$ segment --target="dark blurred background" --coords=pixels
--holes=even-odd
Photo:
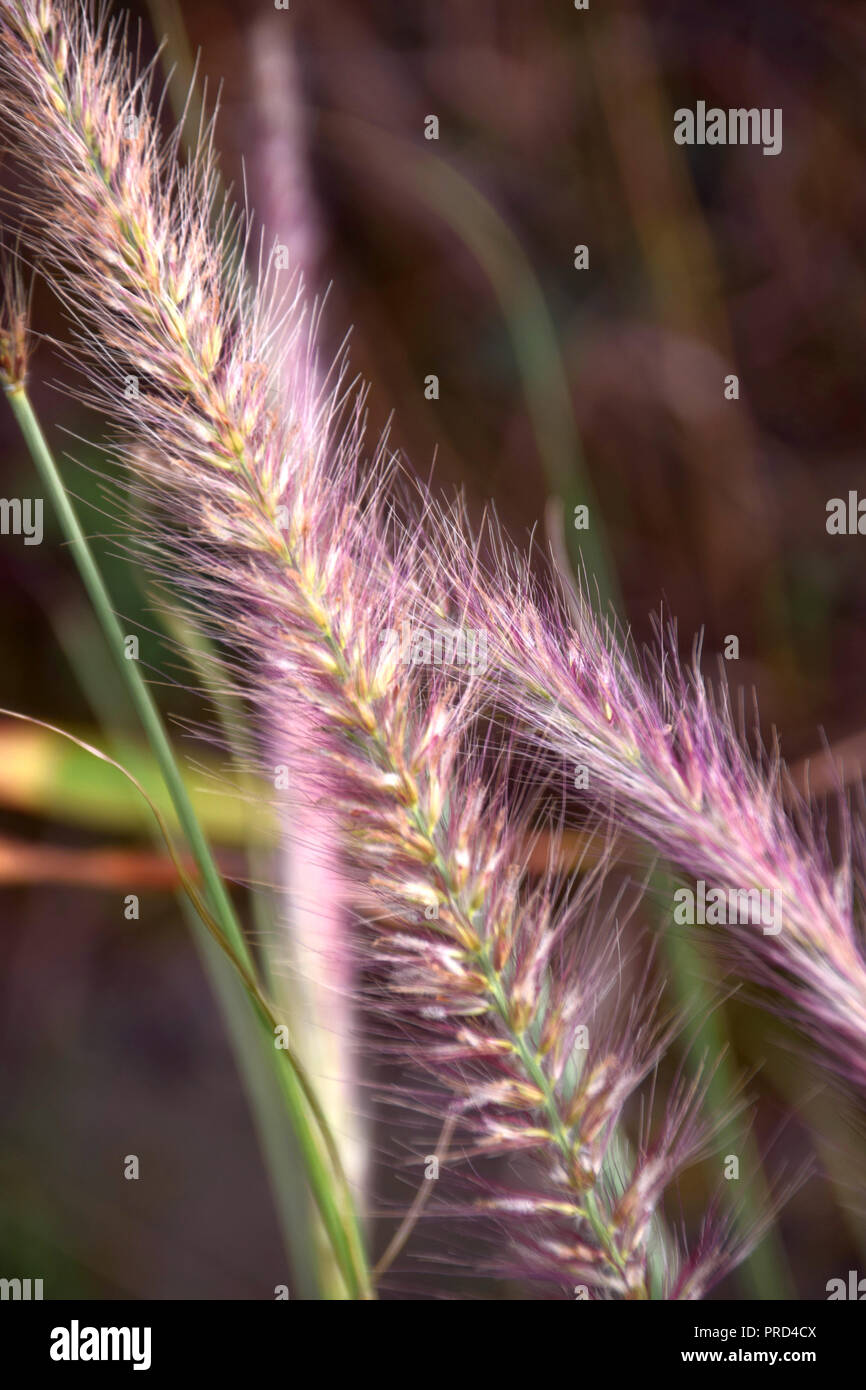
[[[818,799],[833,785],[820,730],[853,781],[866,757],[863,539],[826,534],[826,503],[866,484],[866,121],[866,11],[861,3],[623,0],[578,13],[569,2],[292,0],[291,7],[160,0],[131,8],[147,56],[163,31],[179,75],[196,52],[211,95],[222,84],[218,140],[224,173],[324,291],[324,352],[336,350],[350,324],[353,366],[370,381],[370,440],[386,426],[416,471],[465,490],[475,517],[491,497],[504,524],[522,544],[533,527],[566,567],[574,554],[573,505],[589,501],[592,562],[603,555],[624,616],[643,641],[660,606],[677,619],[683,652],[702,629],[710,665],[731,633],[741,644],[731,683],[757,689],[765,735],[777,727],[794,774],[808,757]],[[91,773],[52,741],[3,721],[0,767],[0,1275],[44,1277],[48,1297],[268,1298],[287,1271],[246,1105],[207,984],[141,825],[108,811]],[[814,1154],[819,1171],[782,1214],[777,1231],[798,1298],[823,1298],[826,1281],[864,1263],[862,1123],[828,1099],[805,1095],[800,1060],[778,1043],[763,1014],[733,1010],[728,1019],[736,1064],[755,1067],[762,1144],[785,1122],[779,1147],[790,1164]],[[0,704],[96,737],[112,680],[71,563],[46,505],[46,541],[38,548],[1,538]],[[61,432],[99,441],[100,425],[49,383],[74,379],[46,345],[33,360],[33,394],[54,443],[86,466],[67,469],[93,535],[111,527],[99,514],[98,450]],[[673,110],[696,104],[783,108],[783,153],[773,158],[752,147],[680,148],[673,141]],[[4,496],[40,495],[8,413],[0,413]],[[115,602],[131,625],[159,626],[136,574],[107,559]],[[194,698],[167,684],[164,707],[177,719],[196,718]],[[35,328],[62,335],[58,309],[37,290]],[[139,921],[123,918],[129,879],[145,884]],[[122,1159],[138,1153],[147,1181],[125,1182]],[[215,834],[230,865],[239,843],[231,824]],[[446,1271],[436,1273],[441,1291],[472,1292]],[[739,400],[724,400],[724,378],[738,375]],[[574,269],[575,245],[589,247],[589,269]],[[424,139],[427,116],[439,117],[439,141]],[[439,376],[439,399],[424,398],[428,375]]]

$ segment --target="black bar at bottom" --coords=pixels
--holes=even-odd
[[[257,1370],[292,1381],[304,1365],[324,1374],[345,1367],[349,1375],[366,1378],[459,1370],[465,1380],[473,1363],[488,1376],[500,1364],[506,1368],[519,1345],[526,1356],[537,1358],[546,1344],[537,1341],[538,1319],[555,1318],[547,1327],[563,1334],[555,1359],[584,1381],[588,1358],[620,1376],[628,1371],[666,1373],[677,1367],[690,1377],[711,1369],[803,1370],[827,1376],[857,1364],[866,1324],[866,1311],[849,1302],[574,1303],[545,1311],[544,1303],[490,1303],[485,1315],[480,1302],[470,1302],[454,1325],[440,1300],[425,1311],[387,1304],[367,1309],[358,1322],[345,1323],[346,1306],[281,1302],[0,1302],[0,1331],[4,1364],[15,1364],[19,1381],[31,1371],[59,1379],[99,1377],[102,1372],[158,1382],[179,1372],[256,1375]],[[437,1339],[421,1342],[405,1337],[421,1315]]]

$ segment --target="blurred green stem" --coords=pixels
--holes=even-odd
[[[290,1258],[294,1274],[293,1291],[303,1301],[343,1296],[344,1285],[328,1241],[327,1252],[314,1250],[311,1224],[313,1206],[307,1184],[294,1178],[303,1171],[295,1136],[273,1067],[265,1059],[264,1048],[272,1046],[251,1014],[243,985],[214,940],[199,930],[199,917],[185,891],[178,890],[175,897],[190,929],[203,966],[234,1041],[235,1058],[266,1169],[285,1250]],[[110,740],[116,762],[123,764],[127,751],[122,740],[125,686],[109,657],[91,609],[77,591],[59,613],[54,604],[47,613],[56,638],[96,718]],[[186,655],[204,641],[170,609],[163,617],[173,632],[177,625],[179,644]],[[262,940],[269,927],[259,894],[253,894],[251,904],[257,930]],[[212,699],[216,689],[207,688]]]
[[[328,112],[320,117],[319,131],[332,138],[341,153],[346,143],[363,148],[363,155],[404,195],[409,190],[451,228],[476,259],[497,298],[510,339],[538,451],[551,491],[563,501],[564,544],[574,573],[586,572],[590,585],[597,587],[602,608],[618,600],[615,577],[605,552],[600,510],[582,455],[568,381],[554,326],[541,286],[522,245],[491,201],[444,159],[426,150],[420,156],[414,143],[357,117]],[[576,504],[588,505],[591,528],[577,533],[571,523]]]

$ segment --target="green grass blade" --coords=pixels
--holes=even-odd
[[[52,501],[96,615],[154,753],[184,835],[201,876],[207,902],[228,946],[244,968],[252,970],[251,957],[238,919],[199,822],[177,764],[159,710],[136,662],[124,657],[124,635],[98,567],[23,384],[5,388],[12,411],[42,481]],[[276,1066],[281,1090],[292,1120],[313,1194],[351,1298],[371,1296],[370,1276],[352,1196],[346,1185],[342,1190],[324,1149],[322,1135],[297,1078],[284,1066]]]

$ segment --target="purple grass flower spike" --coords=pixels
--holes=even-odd
[[[734,972],[773,993],[780,1012],[818,1045],[825,1062],[841,1082],[866,1097],[866,956],[858,911],[866,862],[862,826],[841,803],[843,852],[836,865],[812,813],[790,784],[777,748],[751,756],[735,720],[726,684],[714,693],[699,672],[699,647],[691,669],[679,663],[674,632],[659,635],[659,656],[642,664],[613,624],[600,620],[585,588],[577,595],[533,579],[523,558],[500,535],[493,535],[496,565],[485,570],[473,553],[463,519],[457,512],[445,519],[437,548],[459,577],[455,587],[473,622],[486,624],[491,634],[492,693],[515,726],[522,728],[535,756],[545,748],[550,771],[561,778],[563,768],[584,767],[587,796],[620,827],[644,841],[696,884],[697,894],[724,906],[705,917]]]
[[[595,1298],[699,1297],[749,1249],[710,1224],[691,1260],[664,1226],[664,1193],[718,1135],[727,1115],[703,1116],[708,1072],[675,1079],[664,1104],[654,1104],[654,1082],[680,1022],[659,1018],[658,988],[632,984],[623,971],[633,944],[615,884],[613,833],[596,869],[573,882],[552,862],[536,882],[528,872],[525,826],[550,788],[544,771],[524,793],[510,745],[498,746],[488,724],[491,705],[505,698],[542,750],[590,762],[622,821],[707,878],[783,885],[802,926],[761,944],[766,970],[818,967],[814,933],[825,931],[835,954],[823,966],[841,988],[824,1002],[826,1039],[844,1021],[846,1049],[856,1035],[856,1000],[842,994],[845,911],[813,861],[784,829],[768,787],[736,759],[727,724],[711,716],[702,688],[666,687],[658,710],[618,650],[585,619],[572,629],[563,606],[538,607],[518,566],[509,563],[488,587],[462,529],[450,529],[427,492],[407,525],[397,507],[406,488],[385,444],[362,459],[363,398],[348,389],[344,357],[328,375],[313,367],[317,326],[296,280],[285,293],[264,241],[256,257],[249,224],[219,202],[209,125],[190,164],[178,161],[178,135],[162,147],[149,105],[150,88],[132,73],[122,31],[69,0],[1,0],[0,115],[15,149],[32,163],[25,234],[74,324],[73,363],[83,372],[88,401],[110,421],[140,509],[138,543],[153,578],[180,589],[201,631],[220,641],[230,679],[256,715],[259,766],[276,746],[292,761],[289,780],[338,836],[347,880],[373,908],[357,932],[357,955],[377,981],[363,1002],[386,1019],[406,1061],[426,1070],[470,1164],[471,1212],[514,1234],[498,1262],[571,1291],[576,1282]],[[508,1155],[506,1188],[485,1180],[476,1159]],[[644,1106],[639,1142],[631,1143],[624,1113],[634,1101]],[[334,961],[335,987],[353,976]]]

